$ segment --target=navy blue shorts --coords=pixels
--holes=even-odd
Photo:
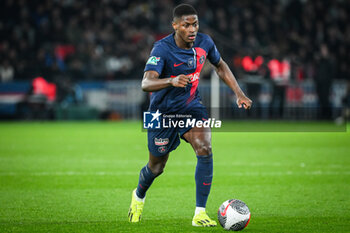
[[[180,137],[186,141],[183,136],[186,132],[192,129],[190,125],[189,127],[173,127],[158,129],[149,129],[147,133],[148,133],[148,148],[152,155],[159,157],[165,155],[170,152],[174,150],[179,146],[180,142]],[[204,107],[191,109],[190,111],[185,113],[181,113],[163,114],[163,116],[169,116],[170,118],[165,117],[161,118],[169,122],[168,118],[173,120],[175,119],[179,120],[187,121],[187,119],[192,120],[194,119],[204,121],[208,119],[208,114],[206,108]],[[190,117],[186,117],[182,118],[181,116],[192,116]],[[176,118],[172,118],[171,116],[175,116]],[[176,117],[176,116],[180,115],[180,117]]]

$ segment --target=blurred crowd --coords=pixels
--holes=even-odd
[[[242,72],[241,59],[245,56],[262,56],[267,59],[287,59],[291,62],[291,78],[315,78],[320,70],[317,68],[327,62],[326,79],[336,78],[350,80],[350,2],[345,0],[263,0],[257,1],[205,0],[174,1],[168,0],[100,0],[1,0],[0,5],[0,74],[2,83],[13,80],[30,80],[40,75],[51,81],[63,76],[75,81],[80,80],[100,80],[141,79],[145,62],[155,41],[172,32],[171,22],[173,6],[183,2],[190,3],[197,9],[200,21],[200,31],[210,34],[215,41],[223,57],[235,72]]]

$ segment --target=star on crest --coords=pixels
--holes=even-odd
[[[159,108],[156,112],[151,114],[153,117],[151,121],[152,123],[156,118],[157,120],[158,122],[159,120],[159,116],[163,115],[160,113],[159,112]]]

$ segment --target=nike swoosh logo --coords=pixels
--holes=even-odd
[[[207,183],[203,182],[203,185],[211,185],[211,183]]]
[[[177,67],[185,63],[183,62],[178,64],[174,63],[174,67]]]
[[[223,213],[222,211],[221,215],[224,217],[226,214],[227,210],[231,203],[235,201],[236,200],[232,200],[226,207],[224,211]]]

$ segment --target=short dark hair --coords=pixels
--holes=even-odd
[[[187,4],[181,4],[177,6],[176,6],[173,11],[173,19],[176,18],[180,18],[185,15],[197,15],[197,11],[191,5]]]

